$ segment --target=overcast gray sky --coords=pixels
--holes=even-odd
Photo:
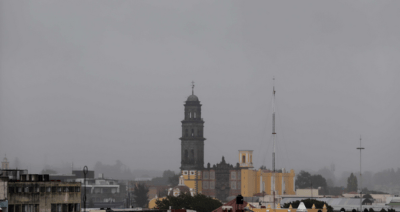
[[[17,157],[32,170],[39,171],[45,164],[74,163],[77,168],[86,165],[93,167],[96,161],[112,164],[118,159],[132,169],[180,169],[180,136],[184,102],[191,92],[190,82],[195,81],[195,93],[203,104],[202,113],[205,123],[205,162],[218,163],[224,155],[228,163],[237,163],[239,149],[253,149],[256,168],[264,164],[271,168],[271,112],[272,78],[276,76],[278,150],[277,167],[314,170],[335,163],[337,170],[358,170],[359,154],[356,149],[361,134],[365,148],[364,169],[374,171],[398,167],[400,143],[400,84],[400,1],[394,1],[34,1],[11,1],[0,1],[0,157],[6,155],[12,161]]]

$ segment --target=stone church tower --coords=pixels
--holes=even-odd
[[[201,117],[201,106],[200,102],[198,98],[194,93],[194,85],[192,85],[192,95],[190,95],[184,105],[185,108],[184,113],[184,120],[182,120],[182,137],[180,138],[181,142],[181,167],[180,167],[182,171],[198,170],[202,170],[204,167],[204,140],[206,140],[203,136],[204,121]]]

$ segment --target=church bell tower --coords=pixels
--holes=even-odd
[[[198,98],[194,93],[194,85],[192,82],[192,95],[190,95],[184,105],[184,120],[182,120],[182,137],[180,138],[181,142],[181,167],[180,167],[182,171],[198,170],[202,170],[204,167],[204,140],[206,140],[203,136],[204,121],[201,116],[201,106],[200,102]]]

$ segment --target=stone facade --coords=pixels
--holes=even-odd
[[[45,182],[35,181],[31,182],[27,181],[19,182],[8,182],[9,202],[8,212],[73,212],[81,210],[81,183],[63,182],[57,182],[49,181]]]
[[[240,178],[241,173],[241,169],[238,164],[234,167],[233,165],[226,163],[224,157],[222,157],[222,161],[219,163],[211,167],[210,164],[203,170],[203,188],[202,193],[209,196],[215,197],[222,201],[226,201],[227,197],[231,196],[235,196],[241,193],[241,176]]]
[[[184,120],[182,120],[182,137],[180,138],[181,142],[181,170],[199,170],[203,169],[204,165],[204,140],[206,140],[203,136],[204,122],[201,116],[201,104],[196,95],[190,95],[188,99],[184,105],[185,107]]]

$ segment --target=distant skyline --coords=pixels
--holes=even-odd
[[[183,103],[191,93],[191,82],[195,81],[195,93],[201,102],[204,121],[205,163],[217,164],[223,156],[231,164],[238,163],[238,149],[254,149],[254,162],[256,169],[262,165],[271,168],[272,159],[271,118],[272,79],[275,75],[277,115],[277,168],[316,170],[335,163],[337,172],[359,170],[359,136],[363,137],[363,171],[377,171],[398,167],[400,143],[400,99],[400,30],[398,26],[400,1],[295,1],[291,2],[261,1],[136,1],[34,2],[0,1],[0,157],[7,155],[12,165],[16,157],[31,170],[40,171],[45,165],[70,164],[93,167],[98,160],[109,165],[119,159],[131,169],[178,170],[180,165],[180,140]]]

